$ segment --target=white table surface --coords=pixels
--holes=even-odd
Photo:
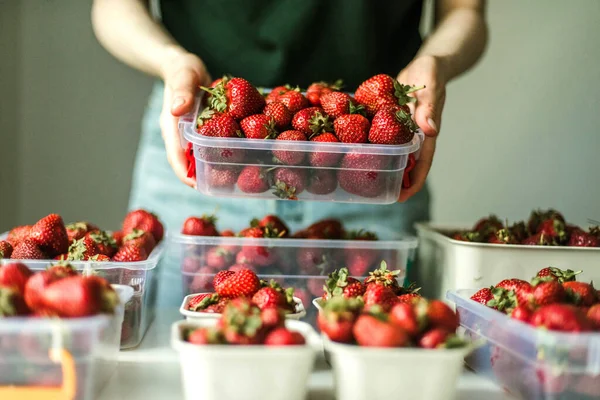
[[[169,310],[157,312],[157,316],[139,347],[133,350],[121,351],[119,355],[119,364],[116,371],[105,388],[101,392],[97,400],[160,400],[167,399],[172,400],[183,399],[178,354],[170,347],[170,327],[173,322],[182,319],[177,311]],[[457,400],[498,400],[511,399],[491,382],[477,376],[471,372],[465,371],[459,380]],[[309,400],[334,400],[332,373],[324,362],[318,362],[309,382]]]

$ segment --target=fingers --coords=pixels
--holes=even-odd
[[[178,117],[183,115],[191,111],[193,106],[196,92],[200,84],[200,78],[197,72],[190,68],[182,68],[173,74],[173,76],[168,78],[165,83],[169,88],[172,94],[172,100],[170,106],[170,111],[173,116]]]
[[[398,202],[404,202],[417,193],[422,189],[424,185],[432,164],[434,154],[436,145],[436,138],[432,137],[426,136],[424,140],[419,159],[410,175],[412,184],[409,188],[402,190]]]
[[[445,98],[445,89],[439,89],[434,83],[421,90],[414,93],[417,100],[415,107],[414,116],[415,121],[424,133],[426,136],[433,137],[439,133],[441,124],[441,116]]]

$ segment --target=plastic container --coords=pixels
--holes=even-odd
[[[471,351],[471,347],[456,349],[437,349],[433,350],[413,348],[370,348],[333,342],[323,335],[324,348],[331,359],[335,384],[336,398],[340,400],[390,400],[394,399],[427,400],[450,400],[455,398],[457,382],[462,370],[464,357]]]
[[[71,265],[84,274],[97,274],[105,278],[109,283],[133,287],[134,294],[125,306],[125,316],[121,341],[121,350],[138,346],[154,317],[158,274],[157,267],[162,256],[165,245],[163,241],[153,250],[147,260],[136,262],[106,262],[68,261]],[[50,265],[59,262],[55,260],[22,260],[0,259],[0,265],[18,261],[24,263],[32,270],[37,271],[46,269]],[[0,241],[8,234],[0,235]]]
[[[577,399],[600,399],[600,333],[570,334],[537,329],[469,299],[475,291],[468,289],[448,292],[447,298],[455,304],[460,317],[461,325],[472,339],[484,341],[485,344],[473,352],[466,360],[467,365],[477,373],[492,379],[517,398],[532,400]]]
[[[192,143],[196,167],[197,190],[209,196],[287,200],[349,202],[355,203],[388,204],[396,202],[401,192],[403,176],[410,154],[417,156],[423,136],[421,132],[415,135],[412,141],[403,145],[392,145],[325,143],[305,141],[255,140],[240,138],[218,138],[199,135],[195,129],[201,102],[197,99],[194,111],[180,119],[179,126],[182,146],[186,148],[188,143]],[[233,183],[246,166],[259,166],[266,185],[252,193],[242,191],[237,183]],[[278,181],[290,184],[286,176],[294,175],[294,181],[303,183],[293,185],[295,193],[275,194]],[[293,159],[294,165],[287,165],[279,160]],[[229,177],[224,181],[223,176]]]
[[[116,368],[125,305],[134,293],[130,287],[119,285],[113,285],[119,296],[121,303],[117,308],[114,315],[100,315],[92,317],[67,319],[25,318],[5,318],[0,324],[0,398],[7,394],[16,395],[23,399],[27,390],[40,390],[44,388],[58,387],[63,384],[63,372],[61,363],[65,357],[70,358],[74,367],[74,377],[64,377],[72,382],[64,382],[73,386],[76,399],[93,399],[105,385]],[[52,357],[53,351],[62,356]],[[42,395],[36,394],[36,398],[43,399]],[[8,386],[14,386],[10,393]]]
[[[550,266],[564,269],[583,270],[582,274],[578,276],[578,280],[600,282],[600,248],[564,247],[512,245],[500,245],[464,242],[451,239],[445,233],[461,229],[461,227],[443,226],[427,224],[416,224],[419,240],[417,282],[423,286],[422,292],[425,296],[443,299],[448,290],[473,289],[494,285],[508,277],[529,280],[541,269]]]
[[[196,399],[210,400],[233,399],[256,400],[305,400],[307,392],[307,385],[316,355],[315,344],[319,342],[318,334],[307,324],[299,321],[287,320],[285,325],[288,329],[301,332],[307,340],[307,346],[282,346],[274,347],[264,346],[196,345],[185,342],[182,338],[182,330],[189,327],[210,326],[216,324],[216,319],[205,319],[200,321],[190,322],[183,321],[175,323],[172,327],[172,346],[179,352],[185,398],[189,400]]]
[[[169,262],[177,263],[181,266],[183,289],[184,295],[205,292],[213,292],[212,281],[219,268],[209,267],[206,263],[207,257],[218,249],[226,249],[230,254],[229,261],[223,269],[235,264],[238,254],[248,254],[255,257],[265,266],[254,266],[260,278],[267,280],[274,279],[286,287],[293,287],[298,298],[305,304],[309,304],[312,298],[322,295],[327,274],[338,268],[346,266],[350,256],[359,252],[372,261],[364,271],[370,271],[378,267],[382,260],[387,261],[389,270],[402,270],[399,279],[402,284],[406,272],[413,260],[417,242],[415,238],[397,236],[389,232],[385,232],[377,231],[381,241],[284,239],[263,239],[228,237],[206,237],[175,234],[169,234]],[[316,323],[316,310],[309,306],[306,320],[312,324]]]
[[[185,317],[187,321],[193,321],[200,320],[208,318],[214,318],[222,316],[220,313],[216,313],[198,312],[188,310],[188,304],[191,299],[196,296],[203,293],[195,293],[197,294],[192,294],[185,297],[180,308],[180,313]],[[294,301],[296,305],[295,311],[297,312],[293,313],[286,314],[287,319],[295,320],[299,320],[305,316],[306,316],[306,311],[303,304],[302,300],[294,296]]]

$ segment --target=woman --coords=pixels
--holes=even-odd
[[[218,207],[220,228],[239,227],[239,222],[268,213],[277,214],[292,224],[307,224],[319,218],[334,216],[350,223],[385,226],[396,231],[412,231],[414,221],[429,219],[429,194],[424,184],[431,165],[440,128],[447,83],[473,65],[483,52],[487,37],[484,15],[485,0],[436,0],[435,5],[435,29],[423,43],[419,31],[423,2],[419,0],[372,1],[366,0],[157,0],[161,23],[154,20],[146,0],[95,0],[92,13],[93,26],[98,39],[109,52],[132,67],[160,78],[153,90],[144,118],[142,136],[137,156],[129,208],[147,208],[159,214],[169,230],[178,230],[186,216],[210,213]],[[284,201],[257,201],[204,197],[193,189],[194,181],[186,177],[186,162],[177,131],[177,118],[190,111],[199,86],[207,84],[226,73],[245,78],[257,86],[270,87],[285,83],[306,87],[314,81],[333,81],[342,78],[347,88],[355,89],[362,81],[381,72],[396,76],[402,83],[424,85],[426,89],[416,92],[415,121],[426,136],[417,164],[411,175],[412,187],[403,191],[399,201],[407,203],[387,206]],[[162,287],[172,294],[171,301],[165,297],[163,303],[179,303],[180,276],[177,265],[168,265],[161,280]]]

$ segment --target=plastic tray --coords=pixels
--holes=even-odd
[[[158,274],[157,267],[166,245],[164,239],[152,252],[147,260],[136,262],[107,262],[69,261],[71,265],[84,274],[97,274],[105,278],[109,283],[133,287],[134,294],[125,306],[125,316],[121,341],[121,350],[138,346],[154,317]],[[12,262],[22,262],[32,270],[37,271],[46,269],[49,265],[59,262],[55,260],[24,260],[0,259],[0,266]],[[0,235],[0,240],[6,237],[7,233]]]
[[[208,318],[214,318],[222,316],[220,313],[216,313],[198,312],[188,310],[188,304],[191,299],[196,296],[203,293],[196,293],[194,294],[188,295],[185,297],[179,310],[181,314],[185,317],[187,321],[193,321],[200,320]],[[285,314],[287,319],[298,320],[306,316],[306,311],[303,304],[302,300],[294,296],[294,301],[296,305],[296,313]]]
[[[223,399],[268,400],[302,400],[306,398],[308,381],[316,355],[316,348],[320,342],[319,337],[309,325],[300,321],[286,320],[286,328],[303,333],[307,342],[306,346],[283,346],[273,347],[263,346],[193,345],[182,340],[181,333],[183,328],[216,325],[216,319],[205,319],[200,321],[191,322],[181,321],[172,325],[172,345],[179,352],[185,398],[189,400],[196,399],[212,400]]]
[[[468,289],[448,292],[447,298],[456,304],[462,326],[472,339],[485,341],[485,345],[476,350],[466,359],[467,365],[478,373],[494,380],[506,390],[518,398],[536,400],[565,399],[600,399],[600,333],[573,334],[547,331],[543,329],[537,329],[469,299],[476,291]]]
[[[458,349],[437,349],[433,350],[409,348],[392,349],[388,348],[369,348],[333,342],[323,335],[324,348],[331,359],[336,390],[336,398],[342,400],[380,400],[399,399],[422,400],[450,400],[455,398],[457,382],[461,372],[464,358],[473,348],[469,347]]]
[[[423,295],[443,299],[448,290],[473,289],[494,285],[508,277],[530,280],[541,269],[550,266],[566,269],[583,270],[582,274],[578,276],[578,280],[600,282],[600,248],[564,247],[513,245],[498,245],[482,243],[472,243],[453,240],[443,233],[465,228],[463,227],[434,225],[430,224],[416,224],[419,239],[417,279],[418,283],[423,286]]]
[[[224,138],[206,137],[198,134],[195,129],[197,116],[200,110],[200,102],[198,97],[193,112],[180,118],[179,125],[181,143],[184,148],[192,142],[196,166],[197,190],[208,196],[254,198],[286,200],[274,194],[273,188],[277,180],[277,169],[284,168],[293,170],[305,183],[306,190],[297,189],[296,198],[303,201],[325,201],[382,204],[390,204],[396,202],[401,192],[403,176],[408,160],[408,155],[413,153],[417,156],[424,135],[419,131],[410,143],[402,145],[357,144],[267,140],[253,140],[242,138]],[[259,193],[246,193],[240,190],[237,184],[225,186],[215,184],[211,178],[215,170],[225,170],[238,177],[241,170],[248,165],[260,166],[270,182],[270,188]],[[288,155],[296,153],[304,160],[292,166],[282,164],[275,155],[284,150]],[[333,161],[326,167],[315,167],[310,164],[311,155],[318,153],[327,157]],[[362,184],[355,183],[362,180]]]
[[[121,285],[113,285],[119,296],[121,303],[112,316],[102,315],[84,318],[64,319],[29,318],[5,318],[0,324],[0,394],[10,386],[16,386],[12,390],[23,390],[50,387],[59,387],[63,382],[61,363],[57,360],[52,360],[49,353],[53,350],[65,351],[73,358],[75,370],[74,382],[76,399],[92,399],[102,389],[116,368],[124,311],[123,304],[128,302],[133,294],[133,290],[129,287]]]

